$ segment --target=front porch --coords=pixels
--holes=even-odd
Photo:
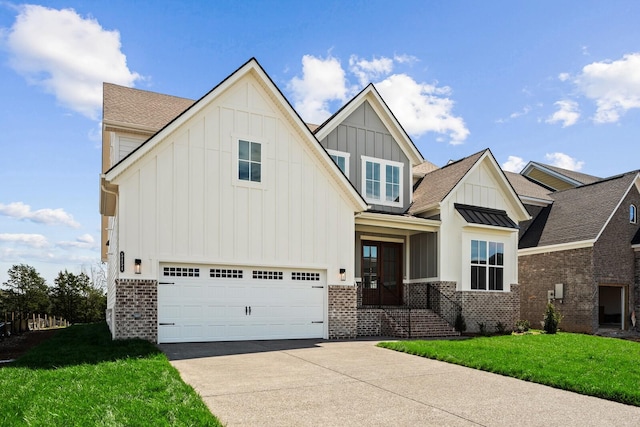
[[[357,287],[357,336],[388,336],[402,338],[448,337],[461,335],[454,327],[455,320],[461,313],[461,306],[440,292],[437,285],[433,283],[412,283],[404,284],[400,283],[394,293],[398,292],[402,297],[401,303],[396,305],[383,305],[378,302],[390,299],[383,296],[388,290],[383,287],[379,290],[380,297],[376,298],[369,287],[360,282]]]

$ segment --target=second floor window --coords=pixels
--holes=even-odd
[[[327,151],[332,159],[345,175],[345,176],[349,177],[349,160],[350,154],[348,153],[328,149]]]
[[[378,159],[371,158],[363,156],[363,187],[365,199],[371,203],[390,206],[402,206],[402,198],[403,182],[402,175],[403,167],[402,163]]]

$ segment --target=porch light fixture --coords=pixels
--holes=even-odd
[[[135,274],[141,274],[141,259],[135,259],[135,266],[134,270]]]
[[[346,269],[344,268],[340,268],[339,273],[340,271],[340,277],[341,281],[346,281]]]

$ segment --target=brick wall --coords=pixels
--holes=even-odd
[[[144,280],[118,279],[115,283],[115,301],[113,317],[114,321],[114,339],[118,339],[141,338],[153,342],[157,342],[157,281],[153,280]]]
[[[329,339],[351,339],[356,337],[358,328],[357,303],[357,291],[356,286],[338,285],[330,285],[328,289],[328,335]]]
[[[465,319],[468,332],[480,332],[479,323],[483,323],[487,331],[492,333],[497,331],[496,326],[500,323],[508,330],[514,330],[516,322],[520,319],[520,285],[511,283],[510,292],[478,291],[463,291],[457,292],[457,296],[462,309],[462,313]]]
[[[562,302],[556,301],[555,306],[563,317],[559,327],[563,331],[593,333],[598,329],[598,288],[593,276],[593,248],[581,248],[569,250],[531,255],[519,256],[520,308],[521,318],[529,321],[534,328],[540,328],[547,302],[547,291],[553,289],[556,283],[564,283],[564,298]]]
[[[515,322],[520,319],[520,285],[512,284],[509,292],[477,291],[457,291],[457,282],[434,282],[431,284],[439,290],[441,294],[431,296],[430,306],[439,308],[433,311],[442,311],[441,316],[453,326],[455,322],[456,307],[449,302],[454,301],[460,308],[467,327],[467,332],[479,332],[479,323],[484,323],[488,332],[495,332],[497,323],[502,323],[507,330],[514,330]]]
[[[382,322],[383,310],[375,308],[357,308],[357,336],[382,336]]]
[[[635,278],[634,293],[633,291],[634,297],[634,301],[633,306],[635,311],[637,328],[640,329],[640,249],[634,252],[635,258]]]
[[[428,300],[428,283],[409,283],[405,284],[404,283],[403,301],[406,306],[412,308],[417,308],[422,309],[427,308]]]

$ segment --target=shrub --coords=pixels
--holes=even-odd
[[[456,317],[454,326],[456,331],[460,332],[462,333],[466,331],[466,323],[464,318],[462,314],[458,313]]]
[[[530,322],[527,320],[521,320],[523,319],[516,321],[515,327],[517,332],[522,333],[529,331],[530,327]]]
[[[477,322],[480,335],[484,336],[488,336],[489,334],[486,324],[483,322]]]
[[[558,331],[558,326],[561,320],[561,314],[557,311],[552,303],[548,303],[544,314],[543,327],[544,331],[548,334],[554,334]]]
[[[498,322],[495,327],[496,333],[502,335],[504,335],[506,332],[506,325],[501,322]]]

